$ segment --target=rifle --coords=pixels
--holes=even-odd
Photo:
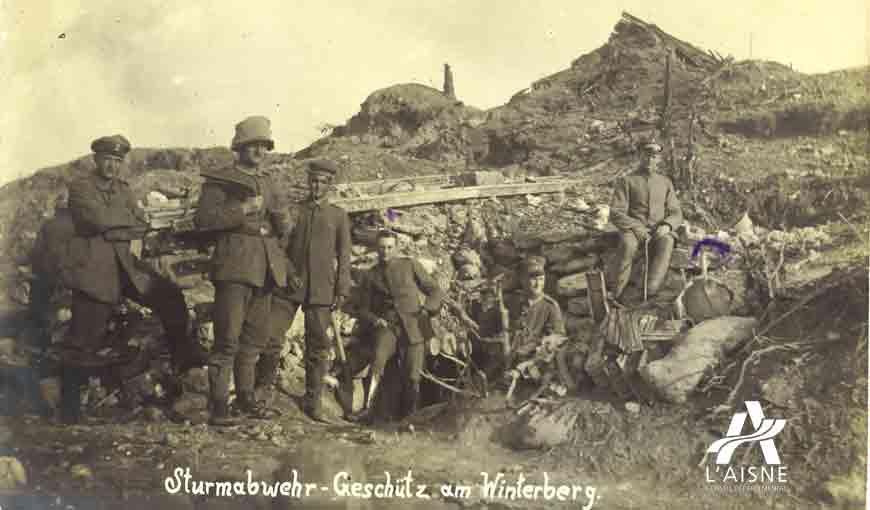
[[[510,366],[510,360],[513,350],[513,346],[511,342],[510,326],[509,313],[504,303],[503,294],[503,288],[502,281],[503,275],[499,275],[494,281],[495,287],[495,293],[496,303],[498,308],[500,324],[502,333],[501,334],[503,350],[503,356]]]

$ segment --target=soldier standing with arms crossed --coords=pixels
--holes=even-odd
[[[272,317],[272,344],[281,343],[300,305],[305,313],[305,391],[303,410],[312,420],[324,422],[321,400],[331,344],[326,332],[331,323],[331,313],[342,306],[350,292],[350,250],[351,246],[350,221],[346,211],[328,201],[327,195],[339,168],[329,160],[315,160],[308,163],[308,177],[309,197],[302,205],[289,242],[288,251],[291,265],[298,271],[298,285],[276,295]],[[277,365],[277,354],[269,367],[271,375],[267,378],[265,369],[263,385],[272,383]]]
[[[271,308],[271,296],[274,289],[286,286],[288,263],[279,241],[289,230],[288,212],[272,181],[262,170],[262,164],[268,151],[274,148],[269,119],[254,115],[236,125],[231,148],[238,153],[238,160],[233,167],[202,173],[206,178],[195,219],[196,226],[201,230],[216,231],[216,245],[212,261],[211,277],[216,290],[213,314],[214,318],[215,343],[209,361],[211,423],[218,426],[235,424],[228,405],[230,373],[234,370],[238,410],[254,418],[267,418],[267,409],[255,399],[256,366],[261,353],[270,348],[269,324]]]
[[[146,215],[138,206],[129,185],[120,176],[124,160],[131,147],[129,141],[121,135],[98,138],[91,145],[96,165],[96,172],[69,184],[69,215],[60,215],[53,227],[57,235],[49,235],[47,241],[57,245],[46,247],[54,252],[56,265],[48,264],[44,271],[54,270],[59,283],[72,290],[72,316],[70,330],[63,347],[63,365],[61,397],[61,419],[66,423],[80,422],[80,388],[87,380],[88,370],[120,361],[98,356],[97,351],[104,347],[108,324],[115,306],[125,297],[151,308],[160,319],[168,339],[174,366],[179,372],[204,363],[204,355],[188,334],[189,317],[183,294],[177,286],[142,266],[130,251],[131,240],[142,238],[148,226]]]

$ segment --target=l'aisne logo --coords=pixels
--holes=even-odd
[[[724,437],[712,443],[706,453],[716,453],[715,466],[706,466],[706,482],[711,483],[787,483],[787,468],[782,463],[773,438],[783,430],[787,420],[779,418],[766,418],[758,401],[745,401],[747,412],[739,412],[734,414]],[[739,447],[752,448],[757,445],[760,447],[764,461],[764,466],[731,465],[732,458]],[[748,415],[753,429],[744,434],[744,426]]]

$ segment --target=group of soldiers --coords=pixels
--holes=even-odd
[[[67,424],[81,421],[80,392],[91,368],[112,361],[96,354],[105,346],[108,326],[115,306],[125,297],[152,309],[162,322],[176,372],[208,365],[210,423],[217,426],[232,425],[243,417],[268,418],[274,412],[259,395],[268,394],[276,379],[284,337],[300,306],[305,320],[305,390],[302,409],[313,420],[326,421],[321,403],[332,343],[327,331],[334,323],[332,314],[346,303],[351,292],[350,258],[351,246],[350,221],[347,212],[329,201],[328,195],[339,168],[329,160],[310,160],[307,169],[308,195],[291,223],[288,205],[263,166],[267,153],[275,147],[268,118],[251,116],[236,125],[231,148],[237,155],[233,166],[201,173],[205,177],[194,222],[198,230],[209,235],[214,244],[210,276],[216,290],[213,310],[214,346],[207,354],[190,331],[189,318],[183,294],[174,283],[146,268],[131,251],[131,242],[144,237],[150,223],[121,174],[122,165],[132,145],[121,135],[98,138],[91,145],[97,170],[69,185],[68,210],[59,209],[54,220],[45,224],[37,242],[33,264],[36,273],[51,274],[56,281],[72,291],[72,320],[62,351],[60,419]],[[412,414],[420,405],[420,380],[425,361],[424,321],[440,310],[445,293],[416,259],[397,256],[397,237],[390,230],[382,230],[377,237],[378,264],[363,277],[357,314],[365,325],[370,348],[370,381],[364,411],[348,418],[363,420],[370,418],[387,363],[396,355],[400,361],[402,414]],[[612,210],[613,223],[620,229],[621,242],[607,274],[612,299],[618,299],[628,279],[632,260],[642,242],[654,246],[648,288],[653,294],[662,283],[674,241],[674,230],[683,221],[671,181],[654,171],[660,147],[650,142],[642,147],[645,158],[640,170],[617,184]],[[524,331],[524,344],[516,346],[516,355],[528,357],[535,349],[535,338],[566,332],[558,302],[544,293],[546,259],[531,256],[522,265],[523,292],[509,301],[511,327]],[[231,409],[229,402],[231,377],[235,382],[237,399]]]

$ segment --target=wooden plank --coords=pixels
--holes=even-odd
[[[362,212],[437,203],[504,196],[560,192],[574,184],[588,181],[572,180],[553,182],[531,183],[465,187],[442,190],[437,190],[388,194],[370,197],[335,200],[331,202],[343,208],[349,213]]]
[[[416,184],[435,183],[450,183],[456,174],[430,174],[419,176],[411,176],[399,178],[362,181],[352,181],[344,184],[344,185],[356,187],[379,186],[387,186],[407,182]]]

